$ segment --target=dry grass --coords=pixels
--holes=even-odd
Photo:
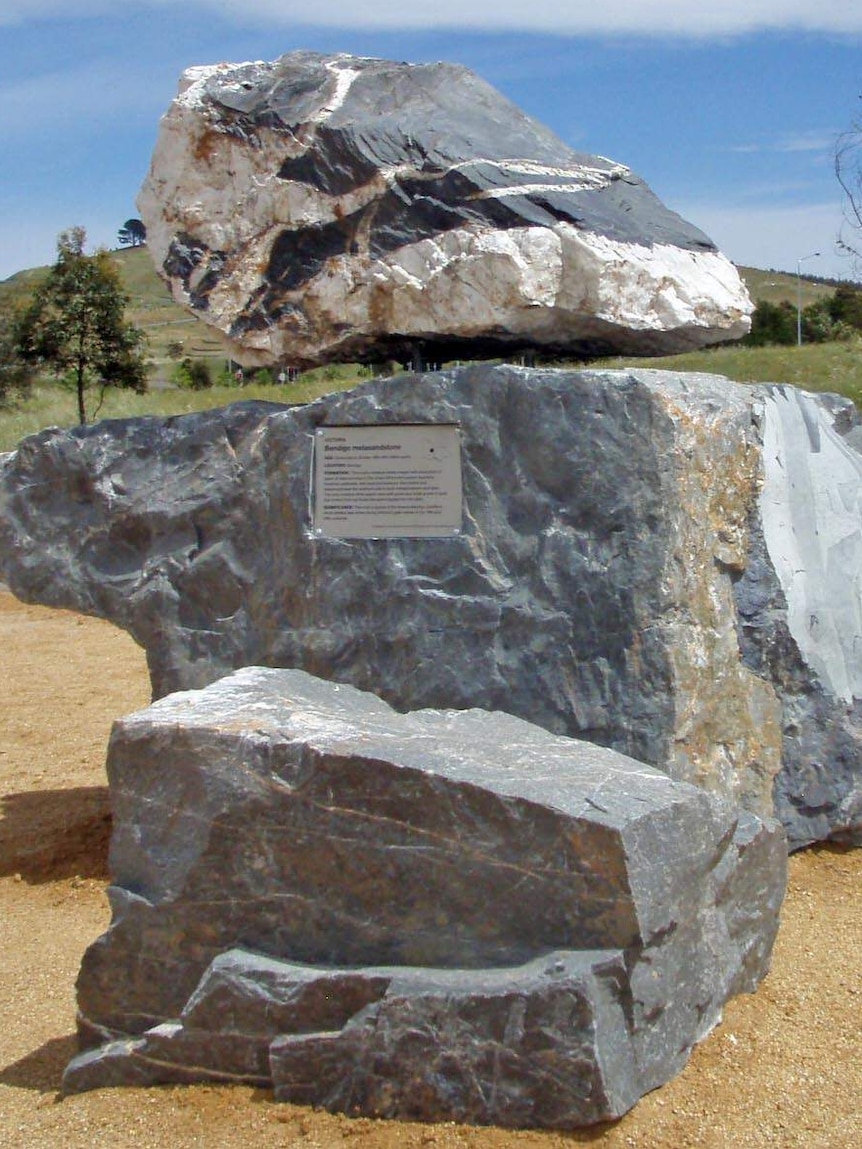
[[[152,414],[172,415],[221,406],[242,399],[261,399],[282,403],[304,403],[329,392],[344,390],[363,380],[363,370],[353,363],[305,372],[299,381],[286,387],[250,385],[242,389],[220,386],[201,392],[178,391],[168,386],[175,363],[167,353],[171,343],[181,343],[183,355],[208,361],[216,378],[226,366],[225,352],[217,334],[173,302],[165,284],[157,277],[147,248],[115,251],[125,289],[131,300],[127,315],[147,336],[153,388],[148,396],[137,396],[130,392],[110,390],[98,418],[119,418]],[[721,374],[741,383],[768,382],[790,383],[808,390],[836,392],[862,404],[862,342],[783,347],[750,348],[732,345],[661,359],[606,359],[589,365],[623,369],[638,366]],[[23,437],[50,426],[73,426],[76,412],[72,393],[43,381],[25,403],[0,411],[0,450],[11,450]],[[739,269],[754,299],[796,300],[796,276],[744,267]],[[47,271],[46,267],[22,272],[0,284],[0,305],[30,293]],[[833,292],[833,287],[802,278],[803,306]]]
[[[854,341],[793,346],[749,347],[730,345],[662,358],[614,358],[595,361],[589,366],[622,369],[634,366],[691,372],[703,372],[722,375],[741,383],[788,383],[808,391],[838,393],[851,399],[858,405],[862,404],[862,342]]]
[[[143,396],[130,391],[109,388],[98,416],[100,420],[151,415],[170,416],[221,407],[240,401],[260,400],[289,405],[307,403],[324,394],[348,389],[362,380],[362,374],[354,365],[320,369],[306,373],[294,383],[283,386],[276,385],[218,386],[199,391],[174,388],[154,390]],[[43,382],[35,387],[26,401],[0,410],[0,451],[11,451],[25,437],[49,427],[73,427],[77,421],[73,392],[58,385]]]

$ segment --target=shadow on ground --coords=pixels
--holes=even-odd
[[[78,1042],[76,1037],[71,1034],[65,1037],[50,1039],[37,1049],[7,1066],[0,1068],[0,1084],[12,1087],[26,1089],[48,1094],[54,1093],[59,1094],[62,1076],[67,1064],[78,1051]]]
[[[18,874],[25,880],[38,883],[77,876],[101,879],[107,877],[107,858],[111,824],[108,787],[100,786],[65,789],[31,791],[4,795],[0,801],[0,878]]]

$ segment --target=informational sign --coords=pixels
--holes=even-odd
[[[394,424],[320,427],[316,431],[314,449],[312,524],[314,535],[337,538],[451,537],[460,533],[462,522],[462,484],[459,427],[453,424]]]

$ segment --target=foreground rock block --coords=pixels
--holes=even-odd
[[[858,414],[849,402],[785,387],[745,388],[718,377],[657,372],[560,371],[478,366],[373,382],[297,409],[250,403],[182,418],[121,421],[31,437],[0,464],[0,575],[20,598],[104,616],[126,629],[146,650],[155,695],[204,685],[244,664],[294,667],[378,693],[398,709],[479,707],[509,712],[553,731],[598,742],[722,795],[756,814],[780,817],[793,848],[818,840],[862,841],[862,554],[862,460]],[[463,529],[451,538],[344,539],[315,534],[309,514],[313,445],[322,426],[400,424],[457,424],[463,476]]]
[[[464,67],[446,64],[417,65],[296,51],[271,63],[221,64],[190,69],[163,120],[151,167],[139,200],[150,252],[177,299],[226,336],[234,357],[247,364],[291,363],[299,366],[330,361],[442,361],[535,348],[562,353],[667,353],[744,335],[752,306],[736,270],[704,234],[664,207],[642,180],[620,163],[575,152]]]
[[[117,1083],[234,1080],[274,1086],[278,1097],[352,1113],[566,1128],[617,1116],[682,1068],[694,1043],[710,1031],[730,995],[754,989],[767,967],[785,881],[785,848],[781,830],[611,750],[556,736],[511,716],[474,710],[396,713],[375,696],[293,671],[246,668],[202,691],[173,695],[116,724],[108,757],[114,817],[110,929],[86,953],[78,983],[80,1027],[86,1051],[69,1065],[64,1085],[70,1091]]]

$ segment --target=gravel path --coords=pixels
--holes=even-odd
[[[103,759],[111,719],[147,704],[148,684],[143,655],[128,638],[105,623],[22,604],[0,591],[0,666],[4,733],[0,749],[0,1133],[0,1147],[76,1149],[187,1149],[342,1148],[557,1149],[586,1143],[604,1149],[683,1149],[746,1149],[763,1146],[797,1146],[801,1149],[854,1149],[862,1137],[862,853],[821,848],[795,855],[772,971],[756,994],[730,1002],[724,1021],[695,1052],[685,1072],[669,1085],[643,1099],[624,1120],[602,1129],[565,1134],[352,1120],[272,1102],[270,1094],[245,1088],[199,1087],[99,1091],[58,1101],[57,1089],[62,1068],[74,1050],[74,982],[83,949],[107,926],[105,889],[108,818]]]

